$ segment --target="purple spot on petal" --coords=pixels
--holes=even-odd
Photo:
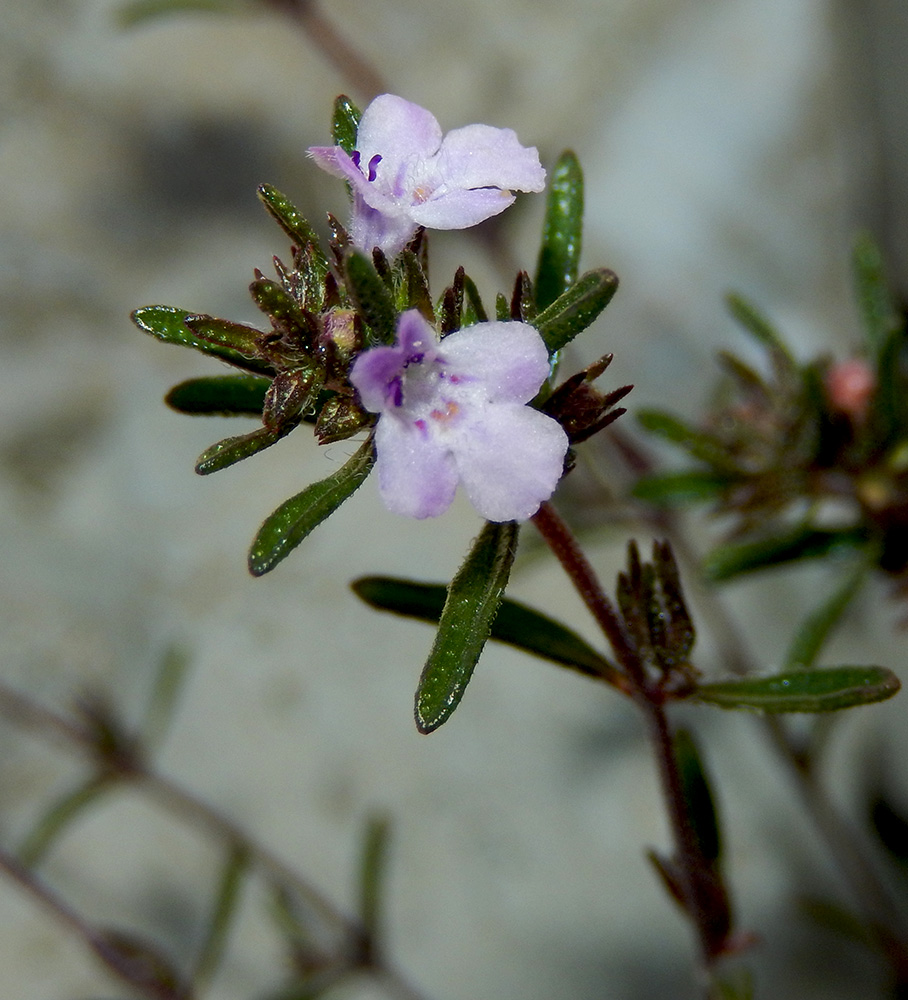
[[[421,419],[417,419],[414,423],[414,425],[421,433],[425,437],[428,431],[427,425],[425,420]]]
[[[382,158],[381,154],[375,154],[370,160],[368,164],[368,171],[367,180],[372,183],[376,178],[376,171],[377,165],[381,162]]]
[[[388,384],[389,395],[394,406],[400,408],[403,402],[402,379],[400,376],[395,376]]]

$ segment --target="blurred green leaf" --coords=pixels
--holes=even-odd
[[[240,901],[243,881],[250,868],[250,857],[247,848],[235,844],[228,850],[217,885],[213,906],[206,925],[203,940],[196,959],[194,973],[192,979],[195,991],[200,995],[218,970],[227,945],[229,934],[237,913]]]
[[[721,842],[713,794],[694,739],[687,730],[679,729],[673,736],[673,748],[682,784],[685,802],[688,808],[688,814],[703,858],[712,864],[719,860],[721,852]]]
[[[172,718],[188,672],[190,661],[184,650],[174,645],[169,647],[161,659],[155,677],[151,694],[141,729],[142,743],[145,747],[154,748],[160,745]]]
[[[888,799],[881,794],[873,795],[869,805],[869,815],[871,824],[881,844],[901,865],[908,865],[908,817],[896,809]]]
[[[617,668],[578,635],[562,624],[518,602],[506,598],[501,601],[498,613],[491,625],[490,638],[597,679],[608,678],[618,673]],[[359,578],[350,585],[358,597],[374,608],[436,624],[441,616],[448,590],[444,585],[422,583],[391,577],[372,576]]]
[[[351,251],[345,261],[345,269],[348,286],[351,296],[370,329],[371,337],[367,335],[367,346],[375,346],[381,344],[392,344],[395,339],[396,321],[397,317],[392,298],[387,286],[377,272],[373,263],[368,257],[357,251]]]
[[[181,413],[193,415],[214,415],[233,416],[238,415],[261,416],[265,395],[271,381],[265,377],[249,374],[235,375],[211,376],[189,379],[173,387],[165,397],[166,404]]]
[[[332,134],[335,145],[340,146],[348,155],[352,155],[356,146],[356,139],[361,113],[357,106],[345,95],[340,95],[335,99],[333,111]]]
[[[637,499],[660,506],[672,506],[711,500],[715,499],[735,481],[733,477],[706,470],[691,470],[647,476],[637,481],[632,490],[632,495]]]
[[[853,253],[853,267],[858,303],[871,353],[876,359],[880,356],[892,333],[899,328],[900,324],[894,302],[887,283],[884,260],[881,251],[869,233],[862,233],[856,241]]]
[[[578,277],[582,240],[582,230],[584,206],[584,180],[579,160],[573,151],[567,150],[561,154],[552,171],[549,181],[547,204],[535,283],[537,309],[544,310],[575,283]]]
[[[281,505],[262,524],[252,544],[249,556],[249,569],[253,576],[260,576],[273,569],[316,527],[331,515],[365,480],[375,460],[371,436],[344,465],[329,477],[310,486]]]
[[[108,774],[92,776],[72,790],[63,794],[39,818],[27,835],[23,838],[17,853],[17,858],[23,866],[30,868],[38,866],[64,831],[78,818],[114,787],[115,783]]]
[[[847,609],[853,598],[857,595],[870,567],[868,560],[860,559],[856,566],[852,567],[836,590],[809,614],[796,633],[789,648],[783,664],[785,670],[809,668],[813,666],[823,646]]]
[[[550,353],[560,350],[581,332],[591,325],[612,299],[618,287],[618,278],[611,270],[598,269],[585,273],[566,291],[535,317],[533,324],[541,335]]]
[[[225,469],[270,447],[292,430],[298,424],[297,420],[288,422],[277,429],[259,428],[249,433],[224,439],[211,446],[200,455],[195,466],[196,474],[206,475]]]
[[[364,832],[361,851],[359,878],[359,916],[366,933],[371,951],[380,953],[383,935],[382,920],[384,880],[387,865],[390,834],[390,822],[386,816],[374,815],[368,818]]]
[[[461,699],[490,632],[506,587],[515,552],[519,526],[516,522],[493,523],[487,522],[472,547],[465,561],[449,586],[435,641],[421,676],[415,699],[415,717],[419,732],[429,733],[441,726],[455,710]]]
[[[906,410],[908,406],[904,389],[904,372],[900,363],[902,351],[905,345],[905,337],[903,331],[894,328],[880,345],[876,370],[876,388],[871,398],[869,419],[876,439],[884,447],[895,444],[905,432]]]
[[[894,695],[901,687],[898,679],[889,669],[873,666],[862,667],[842,666],[806,671],[790,671],[767,677],[755,677],[698,685],[689,700],[706,703],[729,709],[750,709],[773,713],[786,712],[818,713],[838,710],[884,700]]]
[[[681,419],[664,411],[645,409],[637,412],[636,417],[641,426],[647,431],[685,450],[693,457],[712,466],[715,474],[716,470],[733,476],[739,474],[736,465],[721,441],[713,435],[692,427]]]
[[[147,21],[180,13],[234,13],[249,9],[247,5],[234,0],[132,0],[119,6],[115,11],[116,24],[122,28],[130,28]]]
[[[197,314],[174,307],[157,305],[144,307],[136,310],[131,314],[131,319],[139,329],[165,342],[190,347],[223,360],[234,366],[258,374],[273,374],[271,367],[264,361],[247,357],[223,343],[215,343],[198,336],[185,325],[188,318],[196,318]]]
[[[726,544],[715,549],[705,558],[702,569],[706,577],[713,582],[725,581],[742,574],[775,566],[801,559],[821,557],[840,549],[854,549],[866,544],[866,532],[861,528],[838,531],[819,530],[803,525],[774,535],[769,535],[753,541]]]
[[[787,345],[772,324],[751,304],[741,297],[735,294],[731,294],[726,297],[727,305],[732,315],[753,337],[780,357],[790,369],[796,369],[797,364]]]

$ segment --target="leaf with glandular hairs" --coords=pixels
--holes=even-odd
[[[250,572],[255,576],[260,576],[274,568],[313,530],[333,513],[365,480],[374,462],[373,444],[370,437],[341,468],[325,479],[311,485],[305,490],[286,501],[269,516],[261,526],[251,547],[248,560]]]
[[[195,466],[196,474],[207,475],[227,468],[272,446],[298,424],[299,420],[293,420],[274,430],[261,427],[249,433],[224,439],[211,446],[200,455]]]
[[[546,212],[535,283],[536,306],[543,311],[576,282],[579,272],[584,204],[584,182],[579,160],[572,151],[566,150],[559,158],[551,173],[548,190]]]
[[[610,302],[618,287],[618,277],[609,269],[597,269],[584,274],[550,305],[534,318],[533,324],[541,335],[550,353],[560,350],[590,325]]]
[[[192,318],[199,319],[198,314],[170,306],[157,305],[139,308],[131,314],[131,318],[138,328],[164,342],[190,347],[223,360],[234,366],[259,374],[274,374],[271,366],[259,359],[246,356],[224,342],[217,343],[196,335],[186,324],[186,320]]]
[[[345,95],[339,95],[335,100],[333,109],[332,132],[333,142],[350,155],[354,152],[359,124],[361,117],[361,110]]]
[[[345,275],[351,296],[369,328],[366,336],[367,346],[393,343],[395,339],[396,313],[391,295],[385,283],[377,272],[372,260],[358,251],[351,251],[345,260]]]
[[[519,527],[516,522],[493,523],[487,522],[460,569],[450,584],[434,644],[421,676],[415,699],[415,717],[419,732],[429,733],[441,726],[457,708],[490,632],[501,602],[513,561]]]

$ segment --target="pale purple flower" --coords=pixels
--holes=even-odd
[[[308,152],[323,169],[348,181],[354,198],[350,235],[354,246],[369,253],[377,245],[390,257],[400,252],[421,226],[440,230],[469,228],[503,211],[516,200],[511,190],[539,192],[544,188],[545,176],[536,148],[520,146],[515,131],[477,124],[455,129],[443,137],[438,121],[426,110],[397,96],[386,94],[375,98],[362,114],[352,157],[340,147],[311,147]]]
[[[379,487],[384,504],[393,512],[418,518],[440,515],[449,507],[459,482],[476,510],[489,521],[527,520],[552,493],[561,477],[569,439],[557,421],[526,404],[535,396],[549,372],[548,352],[537,330],[521,322],[482,323],[456,331],[439,341],[432,326],[414,309],[400,315],[396,345],[376,347],[357,356],[349,376],[367,410],[380,414],[375,433]]]

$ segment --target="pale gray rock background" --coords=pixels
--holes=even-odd
[[[426,628],[373,615],[348,594],[347,580],[370,571],[443,579],[453,572],[479,521],[463,503],[434,524],[402,522],[382,510],[371,482],[274,574],[256,582],[245,573],[245,548],[264,514],[345,459],[347,444],[317,450],[302,432],[255,459],[205,480],[191,473],[200,450],[246,424],[178,417],[159,402],[173,382],[215,370],[203,359],[140,336],[126,319],[131,308],[158,301],[254,322],[245,285],[286,243],[255,200],[256,183],[272,181],[314,218],[343,209],[342,190],[305,160],[305,147],[326,141],[331,99],[351,84],[280,17],[178,16],[121,32],[109,0],[7,0],[0,15],[0,267],[4,388],[0,401],[0,543],[6,580],[0,611],[3,677],[51,705],[62,705],[88,685],[103,685],[134,718],[141,711],[157,661],[173,641],[190,652],[193,670],[159,763],[289,858],[342,905],[351,905],[355,848],[366,814],[379,809],[394,817],[389,939],[399,964],[435,1000],[694,997],[688,932],[656,886],[642,848],[667,844],[651,762],[634,715],[608,693],[509,651],[488,650],[456,718],[428,740],[412,727],[412,692],[432,635]],[[623,288],[576,357],[616,352],[609,383],[636,382],[632,405],[665,404],[691,415],[708,390],[716,346],[743,346],[720,301],[734,287],[760,303],[792,337],[799,351],[846,351],[857,334],[846,261],[855,227],[875,224],[907,283],[896,205],[904,204],[904,92],[895,83],[906,9],[896,1],[840,9],[828,0],[467,1],[455,6],[400,0],[336,0],[326,12],[397,92],[432,109],[446,129],[475,121],[512,127],[550,163],[564,146],[576,148],[587,171],[589,214],[584,262],[616,269]],[[794,891],[822,892],[836,881],[750,721],[696,716],[720,790],[741,921],[765,939],[752,958],[763,997],[867,997],[880,971],[835,939],[812,933],[794,911]],[[113,799],[72,829],[45,867],[49,880],[94,918],[136,927],[184,955],[204,909],[218,856],[201,840],[131,795]],[[20,1000],[85,1000],[123,994],[33,902],[0,883],[0,994]],[[80,769],[6,725],[0,728],[0,836],[15,844],[44,797],[68,788]],[[729,597],[769,665],[782,654],[792,624],[830,579],[822,569],[734,588]],[[250,894],[232,954],[211,996],[250,1000],[281,979],[258,898]],[[905,744],[900,700],[848,719],[829,770],[847,804],[868,747]],[[866,598],[836,646],[841,660],[904,666],[904,645],[890,636],[895,613],[881,585]],[[513,279],[498,257],[464,234],[442,234],[432,242],[436,289],[462,260],[489,297]],[[535,560],[520,567],[512,591],[596,636],[553,568]],[[512,261],[533,267],[542,203],[527,197],[501,223]],[[625,537],[616,531],[596,545],[597,566],[608,581],[620,566]],[[713,644],[704,634],[700,663],[718,671]]]

